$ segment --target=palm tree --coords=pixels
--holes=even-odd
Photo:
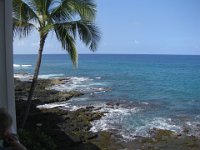
[[[96,13],[96,6],[93,0],[13,0],[13,29],[14,35],[19,35],[19,38],[26,37],[30,34],[32,30],[38,31],[40,39],[36,65],[30,90],[27,100],[27,106],[22,124],[22,127],[24,127],[29,114],[32,99],[38,78],[42,57],[45,41],[49,33],[50,32],[54,32],[58,40],[61,44],[63,49],[67,51],[74,65],[77,66],[78,56],[76,46],[77,35],[81,41],[93,51],[95,51],[98,43],[100,39],[100,34],[98,29],[94,22]]]

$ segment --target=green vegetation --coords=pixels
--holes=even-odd
[[[30,132],[22,129],[19,129],[18,132],[18,134],[22,143],[25,145],[26,145],[27,149],[32,150],[56,150],[56,146],[54,142],[51,137],[50,137],[44,133],[39,130],[39,129],[34,132]]]
[[[34,30],[38,31],[40,39],[37,62],[36,62],[34,75],[29,94],[23,123],[22,124],[23,128],[29,114],[32,99],[37,81],[41,63],[43,51],[45,43],[47,37],[50,32],[54,32],[58,40],[61,44],[63,49],[67,51],[74,65],[77,66],[78,56],[75,42],[77,35],[81,41],[93,51],[96,50],[98,41],[100,40],[100,34],[98,29],[94,22],[96,13],[96,6],[93,0],[13,0],[13,29],[14,35],[19,35],[19,38],[26,37]]]

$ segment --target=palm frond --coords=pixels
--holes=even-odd
[[[93,22],[81,20],[80,21],[76,21],[78,22],[76,23],[79,36],[80,40],[84,42],[86,45],[87,47],[89,44],[89,48],[93,51],[95,51],[97,48],[98,43],[100,40],[100,33],[98,28]]]
[[[49,23],[44,27],[40,28],[40,32],[42,35],[46,35],[51,31],[54,29],[54,25],[50,23]]]
[[[31,20],[36,21],[38,21],[38,17],[36,13],[34,11],[25,1],[21,0],[13,0],[13,17],[24,22],[31,21]]]
[[[69,21],[73,19],[74,17],[78,17],[82,19],[89,20],[93,20],[95,18],[96,10],[96,6],[93,1],[94,0],[61,0],[59,5],[55,8],[52,10],[51,17],[54,21]]]
[[[56,22],[61,21],[72,20],[73,16],[75,15],[73,11],[72,12],[73,8],[73,7],[71,3],[71,0],[61,0],[58,5],[58,6],[53,9],[52,10],[50,17],[52,20]]]
[[[51,7],[55,2],[55,0],[29,0],[29,3],[32,8],[38,13],[38,15],[43,17],[43,19],[48,19],[50,13],[49,12],[49,11]]]
[[[96,14],[96,5],[93,0],[73,0],[75,10],[77,10],[81,18],[81,19],[88,20],[90,21],[94,19]]]
[[[58,40],[60,41],[63,49],[67,50],[68,53],[71,59],[74,66],[77,67],[78,61],[78,55],[75,44],[74,38],[70,35],[69,30],[65,27],[67,26],[57,24],[55,25],[54,26],[54,30]]]
[[[20,38],[25,37],[27,37],[29,34],[35,27],[33,24],[26,22],[21,21],[15,18],[13,18],[13,30],[14,36],[19,35]]]
[[[78,33],[80,40],[84,42],[86,46],[90,46],[88,47],[93,51],[95,51],[97,48],[98,43],[100,40],[100,33],[98,27],[92,22],[81,20],[77,21],[73,21],[64,23],[59,23],[54,25],[64,26],[62,27],[66,29],[64,30],[68,30],[68,33],[74,37],[75,40],[76,38],[76,33]]]

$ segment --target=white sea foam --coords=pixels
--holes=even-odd
[[[50,104],[38,105],[37,108],[42,109],[49,109],[59,107],[68,107],[69,104],[67,103],[52,103]]]
[[[33,75],[27,74],[14,74],[14,78],[16,78],[22,81],[31,81],[33,77]],[[44,79],[55,78],[59,77],[57,78],[64,76],[64,74],[49,74],[47,75],[39,75],[39,79]]]
[[[189,122],[190,121],[186,122],[185,128],[186,128],[188,133],[186,134],[196,136],[200,137],[200,122],[199,121],[195,121]]]
[[[122,125],[124,120],[124,118],[125,116],[133,114],[138,112],[140,109],[136,107],[132,108],[126,108],[119,106],[114,105],[114,106],[105,105],[100,107],[101,109],[97,111],[103,112],[105,113],[105,117],[104,115],[100,120],[96,120],[92,122],[93,127],[89,130],[93,132],[103,131],[107,130],[120,128],[119,125]]]
[[[95,77],[95,79],[101,79],[101,77]]]
[[[62,83],[54,85],[51,87],[46,88],[50,90],[65,91],[79,91],[83,93],[93,93],[106,92],[112,90],[108,88],[103,88],[101,87],[105,84],[97,82],[93,82],[93,79],[86,77],[64,77],[66,75],[62,74],[44,74],[37,77],[40,79],[53,79],[63,77],[62,82]],[[33,76],[28,74],[15,74],[14,77],[22,81],[31,81]]]
[[[142,136],[144,137],[149,136],[149,130],[154,128],[158,129],[169,130],[180,133],[182,129],[183,128],[179,126],[174,124],[171,120],[170,118],[166,118],[156,117],[151,120],[147,120],[145,121],[145,125],[141,126],[135,128],[135,132],[130,134],[132,137],[137,136]]]
[[[88,101],[88,97],[73,97],[75,98],[71,98],[71,99],[67,101],[70,102],[74,103],[75,101],[75,103],[78,102],[82,101],[82,102],[84,101]]]
[[[18,64],[13,64],[13,67],[17,68],[22,67],[20,68],[26,67],[24,68],[31,67],[32,67],[32,65],[26,64],[20,64],[22,65]]]
[[[142,109],[136,107],[134,108],[125,108],[118,106],[116,106],[112,108],[106,107],[101,107],[103,108],[97,111],[106,112],[104,116],[99,120],[96,120],[92,122],[93,127],[89,131],[95,132],[109,130],[115,130],[115,132],[123,137],[124,139],[129,140],[133,139],[137,136],[139,136],[148,137],[150,129],[157,128],[157,129],[170,130],[179,133],[182,131],[182,127],[176,125],[172,122],[170,118],[159,118],[159,117],[151,119],[147,118],[143,120],[141,119],[143,125],[138,125],[131,124],[128,119],[133,116],[137,113],[141,111]]]
[[[33,76],[28,74],[14,74],[14,78],[16,78],[22,81],[31,81]]]
[[[20,67],[20,65],[18,64],[13,64],[13,67]]]
[[[21,67],[31,67],[33,65],[29,65],[23,64],[25,65],[21,65]]]
[[[49,109],[58,107],[62,107],[63,109],[71,111],[75,111],[81,108],[86,108],[83,106],[79,106],[73,105],[67,102],[63,102],[59,103],[55,103],[40,105],[38,105],[37,108],[42,109]]]
[[[137,127],[131,127],[129,128],[124,130],[124,131],[122,130],[118,133],[123,136],[123,138],[127,139],[131,140],[129,139],[134,139],[135,137],[140,136],[146,137],[150,136],[149,132],[150,130],[155,128],[157,129],[168,130],[173,131],[177,133],[181,133],[182,129],[183,128],[171,122],[171,119],[167,118],[169,119],[163,118],[153,118],[151,121],[147,119],[146,122],[144,119],[143,121],[145,122],[144,125],[141,125]]]
[[[93,80],[87,77],[70,77],[70,81],[71,80],[75,83],[80,83],[84,81]]]
[[[63,77],[65,75],[63,74],[49,74],[47,75],[39,75],[40,80],[41,79],[45,79],[56,78]]]
[[[104,103],[96,103],[98,104],[89,105],[95,107],[94,108],[93,111],[96,112],[103,112],[105,113],[103,117],[99,120],[96,120],[92,122],[91,121],[92,127],[90,130],[90,131],[95,132],[109,130],[115,130],[122,129],[122,133],[119,134],[126,136],[125,131],[123,133],[123,129],[119,126],[124,123],[124,117],[128,115],[134,114],[141,110],[142,109],[136,108],[138,107],[130,108],[126,108],[122,106],[110,105],[108,105]],[[63,109],[71,111],[75,111],[81,108],[86,108],[88,105],[81,105],[79,106],[72,103],[76,102],[85,101],[88,99],[84,97],[82,98],[74,98],[66,102],[56,103],[41,105],[37,106],[37,108],[42,109],[48,109],[52,108],[61,107],[61,109]],[[129,134],[128,134],[127,137],[131,135]],[[119,131],[120,133],[120,130]]]
[[[142,104],[146,105],[150,104],[147,102],[142,102]]]
[[[66,82],[59,84],[53,86],[48,89],[60,91],[79,91],[85,93],[102,92],[108,91],[111,90],[107,88],[97,87],[95,86],[102,86],[103,84],[97,82],[93,82],[93,79],[86,77],[71,77],[67,78]]]

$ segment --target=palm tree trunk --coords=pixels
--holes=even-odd
[[[30,89],[29,94],[27,100],[26,111],[25,109],[24,117],[22,122],[22,126],[20,127],[24,128],[28,117],[29,115],[30,110],[31,106],[32,98],[34,93],[38,78],[40,67],[42,59],[42,55],[45,42],[47,35],[40,35],[40,44],[38,52],[37,60],[36,64],[33,78]]]

